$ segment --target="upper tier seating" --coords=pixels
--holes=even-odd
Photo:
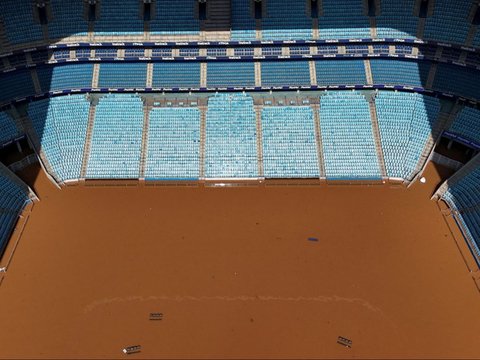
[[[265,178],[319,178],[318,155],[315,138],[315,125],[313,111],[311,107],[307,106],[274,106],[272,107],[265,107],[262,112],[262,134],[264,174]]]
[[[438,64],[435,79],[433,86],[434,90],[442,91],[459,95],[467,98],[480,99],[480,72],[477,70],[469,68],[463,68],[458,66],[447,64]]]
[[[154,63],[153,68],[153,87],[163,87],[167,88],[178,87],[187,87],[200,88],[200,63],[196,62],[180,63],[163,62],[161,63]]]
[[[14,121],[8,114],[4,112],[0,112],[0,146],[4,144],[13,139],[19,135],[19,132],[16,125]]]
[[[200,23],[195,13],[195,2],[190,0],[163,0],[161,1],[157,1],[156,8],[155,18],[150,21],[150,33],[153,35],[198,35],[200,30]]]
[[[262,18],[262,39],[267,40],[296,40],[309,39],[313,38],[312,27],[312,18],[307,16],[306,1],[268,0],[266,3],[267,7],[266,16]]]
[[[205,178],[247,178],[258,177],[257,145],[256,134],[256,118],[253,106],[253,97],[241,94],[220,94],[209,98],[206,125]]]
[[[320,97],[320,119],[326,174],[327,179],[345,180],[366,179],[380,179],[381,175],[378,160],[373,134],[371,118],[368,104],[365,98],[361,93],[353,92],[340,92],[334,91]]]
[[[19,44],[39,41],[43,40],[43,35],[41,25],[34,20],[34,4],[30,1],[2,0],[1,5],[0,17],[3,22],[8,41],[12,44]]]
[[[465,234],[470,240],[470,245],[473,247],[472,250],[476,255],[479,260],[480,258],[480,168],[476,168],[457,183],[450,187],[448,191],[443,195],[443,199],[447,202],[452,210],[457,213],[459,219],[467,233]]]
[[[143,35],[144,29],[144,22],[140,15],[140,2],[137,0],[102,0],[100,3],[100,15],[95,22],[95,35],[101,36],[105,35],[116,36]]]
[[[408,85],[418,87],[425,87],[427,82],[428,77],[431,64],[429,62],[419,61],[410,61],[386,59],[370,59],[371,68],[374,84],[397,85]]]
[[[327,60],[325,61],[315,61],[317,79],[317,83],[319,86],[338,85],[359,85],[366,84],[366,77],[364,63],[362,60]]]
[[[363,0],[323,0],[323,16],[319,17],[319,23],[320,39],[335,39],[358,38],[371,38],[369,18],[363,14]]]
[[[146,88],[147,68],[147,63],[100,63],[99,82],[99,87],[112,88]]]
[[[472,0],[435,0],[434,5],[434,11],[433,16],[426,18],[424,38],[428,40],[440,41],[453,43],[464,44],[470,28],[470,24],[467,19],[472,6]]]
[[[405,0],[401,1],[397,0],[381,0],[381,11],[380,15],[376,17],[377,36],[380,38],[416,38],[418,22],[418,17],[414,17],[414,8],[416,0]]]
[[[262,82],[262,86],[302,86],[300,85],[311,86],[309,63],[304,61],[286,62],[265,61],[261,63]]]
[[[23,97],[35,94],[35,90],[32,79],[31,74],[29,69],[24,69],[11,73],[7,73],[0,76],[0,103],[6,101],[4,102],[11,100],[15,98]]]
[[[406,179],[410,180],[413,176],[429,136],[436,125],[440,108],[440,103],[438,99],[414,93],[404,93],[398,92],[380,91],[375,101],[376,105],[378,122],[380,131],[382,147],[386,170],[389,177]]]
[[[80,177],[80,173],[86,137],[90,103],[85,99],[85,95],[71,95],[69,96],[57,97],[33,102],[29,104],[28,113],[41,144],[41,148],[57,177],[59,181],[63,181],[77,179]]]
[[[251,0],[232,0],[231,3],[232,10],[231,13],[231,40],[238,41],[250,41],[256,39],[256,22],[253,16],[252,10],[250,6],[251,4]]]
[[[6,168],[0,163],[0,257],[2,256],[9,239],[17,221],[18,217],[26,204],[30,202],[29,195],[29,190],[27,186],[23,184]]]
[[[50,39],[60,39],[74,35],[79,36],[83,36],[87,35],[88,27],[88,23],[83,16],[84,3],[80,1],[69,1],[68,3],[63,0],[51,0],[52,17],[48,24],[48,33]]]
[[[41,88],[43,92],[53,91],[57,90],[91,88],[93,71],[93,64],[75,64],[73,65],[68,65],[52,67],[50,66],[37,68],[37,73]]]
[[[253,62],[210,62],[207,66],[207,87],[244,87],[255,86],[255,70]]]
[[[458,114],[452,126],[447,130],[461,136],[466,139],[480,144],[480,110],[472,108],[466,107]]]
[[[198,180],[200,171],[199,167],[200,161],[200,111],[196,108],[154,108],[150,111],[149,122],[147,156],[145,175],[146,180]]]
[[[141,97],[131,94],[110,94],[101,98],[96,108],[91,147],[86,177],[92,179],[114,178],[119,179],[134,179],[139,178],[143,125],[143,105]]]

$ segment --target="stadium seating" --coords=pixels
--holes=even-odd
[[[0,75],[0,102],[8,101],[17,98],[36,94],[35,93],[35,90],[30,72],[30,70],[24,69],[26,70],[21,70],[11,73]]]
[[[211,62],[207,64],[207,87],[242,87],[255,86],[255,71],[253,62]]]
[[[102,0],[100,3],[100,15],[95,22],[94,30],[96,36],[106,36],[104,35],[116,36],[143,35],[144,29],[144,22],[140,15],[140,4],[138,0],[124,0],[120,1],[114,0]]]
[[[256,36],[256,30],[255,32],[256,24],[254,17],[253,19],[252,12],[250,7],[251,1],[249,0],[235,0],[231,2],[232,9],[231,16],[231,40],[236,41],[246,41],[255,40]]]
[[[70,89],[74,89],[91,88],[92,82],[93,64],[75,64],[73,65],[68,65],[52,67],[52,66],[38,68],[37,73],[41,88],[43,92]]]
[[[458,135],[468,140],[475,142],[480,145],[480,110],[472,108],[466,107],[458,114],[452,126],[447,130]]]
[[[15,137],[19,135],[19,132],[15,123],[13,119],[8,115],[4,112],[0,112],[0,146],[15,138]]]
[[[433,89],[439,91],[455,94],[468,98],[475,99],[480,99],[480,87],[477,85],[480,84],[480,72],[474,69],[461,67],[448,64],[438,64],[434,83],[433,84]],[[455,82],[451,80],[455,78]]]
[[[390,177],[411,180],[427,141],[437,121],[440,108],[440,103],[438,99],[414,93],[404,93],[398,92],[380,91],[375,100],[377,115],[381,138],[382,148],[387,174]]]
[[[162,35],[166,36],[179,35],[198,35],[200,30],[200,23],[198,19],[195,15],[195,2],[188,0],[163,0],[156,3],[156,10],[155,17],[150,22],[150,33],[153,35]]]
[[[198,180],[200,172],[199,166],[200,162],[200,113],[198,109],[194,108],[154,108],[150,111],[148,136],[147,157],[145,175],[146,180]]]
[[[51,0],[52,18],[48,24],[48,33],[50,39],[60,39],[71,36],[87,36],[88,24],[83,15],[83,10],[84,6],[82,1],[71,1],[67,4],[64,0]]]
[[[167,88],[176,87],[191,87],[196,88],[200,87],[200,63],[197,62],[181,63],[161,62],[163,63],[154,63],[153,70],[153,87],[163,87]]]
[[[464,44],[471,25],[467,18],[472,6],[472,0],[458,0],[454,1],[448,0],[435,0],[433,16],[426,18],[424,38],[428,40]]]
[[[262,18],[262,39],[267,40],[301,40],[313,38],[312,25],[312,21],[311,17],[307,17],[306,6],[306,1],[298,1],[270,0],[266,2],[267,7],[266,12],[266,16]]]
[[[146,88],[147,68],[147,63],[100,63],[99,82],[99,87],[110,88]]]
[[[418,22],[418,17],[414,17],[414,12],[415,0],[405,0],[401,1],[395,0],[381,0],[381,11],[380,15],[376,17],[376,22],[377,36],[380,38],[398,38],[402,39],[407,38],[416,38]]]
[[[335,85],[361,85],[366,84],[366,77],[365,68],[363,60],[326,60],[324,61],[315,61],[317,80],[317,84],[322,86]]]
[[[448,191],[443,195],[443,199],[448,203],[453,212],[457,214],[460,221],[466,231],[466,236],[470,239],[470,243],[472,250],[476,255],[478,260],[480,257],[480,168],[476,168],[448,189]]]
[[[28,113],[41,145],[42,150],[45,154],[50,165],[60,181],[72,180],[80,178],[80,173],[86,137],[90,103],[85,99],[85,95],[69,95],[71,96],[57,97],[33,102],[29,104]]]
[[[262,133],[264,176],[268,178],[319,178],[318,158],[315,137],[315,127],[313,111],[309,106],[273,106],[271,107],[265,107],[262,112]]]
[[[326,174],[327,179],[340,180],[380,179],[381,175],[373,135],[371,118],[368,104],[365,98],[361,93],[353,92],[338,92],[332,91],[320,97],[320,119]]]
[[[309,63],[304,61],[286,62],[265,61],[261,63],[262,82],[262,86],[311,86]]]
[[[370,61],[373,80],[374,84],[397,85],[406,85],[418,87],[425,87],[427,82],[431,63],[422,61],[410,61],[386,59],[372,59]]]
[[[12,44],[17,44],[41,41],[43,40],[43,35],[41,25],[34,20],[34,4],[30,1],[23,1],[7,0],[2,2],[2,10],[0,15],[4,25],[8,40]]]
[[[323,16],[319,17],[319,31],[321,40],[322,39],[371,38],[369,18],[364,15],[363,0],[323,0]]]
[[[29,195],[29,190],[27,186],[22,184],[18,179],[15,179],[13,174],[9,172],[10,171],[0,164],[0,257],[2,256],[11,234],[17,221],[17,219],[26,204],[30,202]]]
[[[90,179],[139,179],[143,123],[143,103],[141,98],[136,95],[126,94],[110,94],[101,98],[96,108],[91,147],[86,177]]]
[[[256,118],[253,106],[253,98],[249,96],[240,94],[220,94],[209,98],[206,125],[205,178],[247,178],[258,177],[257,145],[256,132]]]

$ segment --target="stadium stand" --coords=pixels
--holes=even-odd
[[[318,160],[315,136],[315,128],[314,117],[312,108],[305,106],[274,106],[270,107],[265,107],[262,112],[262,135],[264,174],[265,178],[319,178]]]
[[[380,91],[375,100],[377,115],[381,138],[382,148],[388,177],[406,179],[410,180],[412,177],[428,138],[437,120],[440,109],[440,103],[438,99],[414,93],[404,93],[398,92]]]
[[[327,60],[323,61],[315,61],[317,84],[325,86],[332,85],[361,85],[366,84],[366,77],[364,63],[362,60]]]
[[[338,39],[371,38],[370,28],[369,18],[363,14],[363,0],[323,0],[323,16],[319,16],[319,31],[321,39]]]
[[[8,170],[4,165],[0,163],[0,256],[2,255],[17,221],[17,219],[26,205],[31,201],[29,195],[30,191],[26,185],[25,185]]]
[[[266,12],[266,16],[262,18],[262,39],[267,40],[303,40],[313,38],[312,23],[312,18],[307,16],[306,1],[296,1],[290,2],[282,0],[270,0],[266,2],[267,7]]]
[[[68,89],[78,89],[91,88],[93,71],[93,64],[75,64],[73,65],[68,65],[52,67],[41,67],[37,69],[37,74],[42,91],[44,92]]]
[[[449,64],[438,64],[434,83],[433,84],[433,89],[439,91],[456,94],[463,97],[474,99],[480,99],[480,87],[477,85],[480,84],[480,72],[474,69],[461,67]],[[451,81],[453,77],[456,81]]]
[[[478,259],[480,259],[480,167],[477,167],[450,187],[444,194],[442,198],[449,206],[454,213],[461,224],[471,249]]]
[[[122,36],[143,35],[144,29],[144,22],[140,15],[140,4],[138,0],[124,0],[120,1],[114,0],[102,0],[100,3],[100,15],[95,22],[95,35],[100,36]]]
[[[231,16],[231,40],[236,41],[250,41],[256,39],[256,24],[255,20],[252,15],[252,9],[250,8],[251,0],[235,0],[231,2],[232,9]]]
[[[51,0],[52,19],[48,23],[48,33],[50,39],[62,39],[73,35],[76,36],[87,36],[88,24],[83,15],[83,3],[79,1],[72,1],[66,4],[64,0]]]
[[[17,44],[41,41],[43,40],[43,35],[41,26],[38,22],[34,21],[34,4],[30,1],[20,1],[8,0],[4,2],[2,0],[2,6],[1,18],[3,22],[9,43],[13,44]]]
[[[8,116],[6,112],[0,112],[0,146],[10,141],[19,135],[19,131],[13,119]]]
[[[353,92],[343,92],[331,91],[320,97],[320,122],[326,175],[327,179],[340,180],[380,179],[381,175],[373,135],[371,118],[368,104],[365,98],[361,93]]]
[[[207,87],[240,87],[255,86],[255,70],[253,62],[212,62],[207,64]]]
[[[262,82],[262,86],[299,86],[303,85],[308,86],[311,84],[310,71],[308,62],[282,62],[266,61],[261,63]]]
[[[257,145],[256,132],[256,117],[253,106],[253,97],[241,94],[220,94],[209,98],[206,125],[205,178],[249,178],[258,177]]]
[[[145,175],[146,180],[198,180],[200,172],[199,166],[200,162],[200,111],[196,108],[154,108],[150,111],[149,122],[147,156]]]
[[[177,63],[164,62],[160,63],[154,63],[153,68],[153,87],[163,87],[167,88],[176,87],[191,87],[196,88],[200,87],[200,63],[196,62],[184,63]]]
[[[419,87],[425,87],[428,77],[431,65],[429,62],[419,61],[408,61],[388,59],[372,59],[370,62],[374,84],[397,85],[407,85]]]
[[[380,38],[396,38],[405,39],[409,38],[411,39],[416,37],[418,22],[418,17],[414,17],[414,12],[415,0],[405,0],[401,1],[397,0],[381,0],[381,6],[380,15],[376,17],[376,22],[377,36]]]
[[[150,33],[153,35],[162,35],[166,36],[179,35],[198,35],[200,30],[200,24],[199,20],[195,15],[195,2],[188,0],[163,0],[156,3],[156,10],[154,18],[150,22]]]
[[[473,108],[465,107],[458,115],[448,131],[456,134],[470,141],[477,142],[475,143],[480,144],[480,110]]]
[[[448,0],[435,0],[433,16],[426,18],[424,38],[428,40],[440,41],[453,43],[464,44],[471,25],[467,19],[472,5],[472,0],[458,0],[454,1]]]
[[[47,159],[59,181],[75,180],[80,178],[80,172],[86,136],[90,103],[85,99],[85,95],[71,95],[69,96],[52,98],[33,102],[29,104],[28,113],[41,145],[42,150],[46,155]]]
[[[99,87],[110,88],[146,88],[147,68],[147,63],[103,63],[100,65],[99,80]]]
[[[91,147],[87,169],[86,178],[91,179],[138,179],[139,175],[143,125],[143,103],[141,98],[132,94],[109,94],[99,100],[96,110],[93,128]]]
[[[32,79],[31,75],[30,70],[24,69],[11,73],[7,73],[0,76],[0,102],[11,100],[16,98],[23,97],[35,94],[35,90]]]

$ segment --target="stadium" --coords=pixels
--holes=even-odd
[[[472,0],[0,0],[0,236],[0,359],[235,358],[480,358],[480,26],[480,1]]]

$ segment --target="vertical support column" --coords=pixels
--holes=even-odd
[[[381,140],[381,135],[379,127],[375,103],[373,98],[369,101],[369,105],[372,127],[372,131],[374,139],[377,155],[377,157],[380,169],[381,175],[384,179],[388,177],[386,169],[383,151]]]
[[[326,179],[326,173],[324,157],[323,148],[323,144],[321,132],[320,106],[320,103],[310,105],[313,111],[315,127],[315,135],[317,151],[317,155],[319,174],[320,179]]]
[[[71,59],[75,59],[76,57],[76,51],[74,50],[70,50],[69,53],[69,58]]]
[[[364,62],[365,71],[367,83],[369,85],[373,85],[373,78],[372,74],[370,61],[369,59],[365,59]]]
[[[199,177],[200,181],[205,179],[205,169],[206,147],[206,125],[207,109],[207,105],[199,105],[200,117],[200,151],[199,162],[200,160],[199,168],[200,172]]]
[[[141,152],[139,175],[141,181],[145,181],[146,165],[147,156],[148,152],[148,146],[149,124],[149,118],[150,114],[151,106],[146,103],[149,100],[144,100],[145,102],[143,109],[144,113],[143,124]]]
[[[254,63],[255,75],[255,86],[257,87],[261,87],[262,85],[262,81],[261,66],[261,62],[257,61]]]
[[[36,94],[41,94],[42,92],[41,86],[40,83],[37,72],[36,73],[36,68],[31,68],[30,71]],[[46,92],[49,89],[45,89]]]
[[[99,63],[95,63],[93,67],[92,84],[92,88],[98,88],[99,83],[99,79],[100,65]]]
[[[391,55],[395,55],[396,53],[396,46],[394,45],[389,45],[389,54]]]
[[[340,54],[345,55],[346,53],[346,46],[342,45],[339,45],[338,48],[338,54]]]
[[[282,46],[282,56],[289,56],[290,54],[290,50],[289,46]]]
[[[30,52],[26,52],[24,55],[26,60],[26,62],[29,66],[29,64],[33,64],[33,60],[31,56],[31,53]]]
[[[312,22],[312,31],[313,39],[318,39],[320,38],[319,25],[319,20],[318,18],[314,18]]]
[[[206,88],[207,86],[207,64],[206,62],[202,62],[201,64],[200,73],[200,87],[202,88]]]
[[[80,181],[84,181],[86,177],[89,157],[90,156],[91,146],[93,135],[93,129],[95,118],[96,106],[92,103],[90,106],[89,115],[88,119],[87,130],[82,161],[82,164],[80,174]]]
[[[254,108],[256,116],[256,124],[257,146],[257,153],[258,173],[258,177],[264,179],[264,174],[263,151],[263,137],[262,120],[262,116],[263,104],[254,104]]]
[[[435,63],[434,62],[431,66],[427,80],[425,87],[425,88],[430,89],[432,89],[434,82],[437,68],[437,64]]]
[[[315,61],[311,60],[313,61],[309,61],[310,78],[310,82],[312,86],[316,86],[317,84],[317,79],[316,70]]]

